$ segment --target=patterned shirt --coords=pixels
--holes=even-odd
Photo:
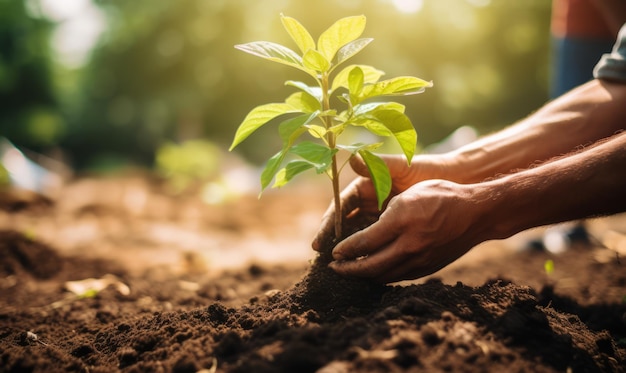
[[[617,81],[626,83],[626,23],[621,29],[619,33],[615,44],[611,53],[604,54],[594,69],[593,73],[595,78]]]

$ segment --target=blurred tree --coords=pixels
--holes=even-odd
[[[48,42],[53,27],[52,23],[29,13],[26,1],[0,0],[0,135],[8,138],[17,145],[37,150],[42,150],[55,145],[64,132],[64,125],[52,80],[51,69],[51,53]]]
[[[120,0],[100,0],[99,4],[108,16],[109,28],[85,70],[76,112],[72,119],[71,131],[64,144],[72,153],[82,155],[75,158],[78,166],[84,166],[95,157],[122,156],[128,160],[144,164],[152,162],[156,149],[169,140],[182,141],[203,136],[229,136],[237,121],[228,108],[238,99],[229,88],[233,83],[224,78],[235,73],[223,57],[232,52],[237,36],[229,32],[229,25],[241,24],[236,8],[220,1],[187,0],[174,2],[168,1],[140,0],[131,2]]]
[[[85,166],[104,155],[116,156],[145,164],[152,164],[156,148],[168,142],[204,137],[217,143],[228,143],[235,129],[249,109],[259,103],[282,99],[291,88],[281,85],[286,80],[307,80],[306,76],[286,67],[261,62],[234,49],[232,45],[257,40],[270,40],[291,45],[278,17],[281,12],[299,19],[316,35],[340,17],[363,13],[369,18],[365,36],[376,38],[372,46],[353,61],[371,64],[381,68],[391,76],[413,75],[434,81],[435,87],[417,100],[403,100],[424,145],[440,140],[459,126],[472,125],[485,133],[512,122],[531,112],[547,99],[550,1],[540,0],[517,2],[502,0],[366,0],[305,2],[290,0],[134,0],[96,0],[107,16],[109,27],[85,69],[70,119],[70,126],[63,143],[72,153],[78,166]],[[273,133],[276,127],[270,125],[260,130],[257,142],[243,143],[241,150],[250,159],[264,159],[280,147]]]

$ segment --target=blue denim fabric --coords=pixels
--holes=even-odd
[[[550,94],[552,98],[558,97],[573,88],[585,83],[593,78],[593,69],[604,54],[610,52],[615,42],[614,40],[593,39],[588,39],[569,37],[563,38],[553,38],[553,50],[552,73],[551,90]]]

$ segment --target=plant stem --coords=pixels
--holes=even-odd
[[[338,241],[342,236],[342,220],[339,181],[339,174],[336,154],[333,154],[331,162],[331,179],[333,191],[333,197],[335,209],[334,229],[335,237]],[[329,83],[329,75],[326,73],[321,76],[322,99],[323,97],[322,108],[324,112],[330,110]],[[334,133],[329,130],[326,135],[327,140],[330,150],[334,152],[336,148],[336,137]],[[323,115],[322,119],[326,129],[332,128],[332,118]]]
[[[339,174],[337,168],[337,164],[336,155],[333,155],[332,160],[331,170],[332,174],[332,180],[334,201],[335,211],[335,228],[334,226],[336,240],[340,240],[342,237],[342,219],[340,194],[339,183]]]

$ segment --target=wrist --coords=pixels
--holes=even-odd
[[[433,179],[438,179],[451,181],[459,183],[464,183],[462,179],[463,174],[460,170],[459,160],[449,153],[443,154],[421,154],[414,157],[412,161],[410,169],[415,177],[414,182],[418,182]]]
[[[511,212],[516,210],[512,206],[516,201],[511,201],[511,195],[506,184],[500,179],[491,181],[471,184],[459,184],[459,192],[465,200],[469,201],[471,205],[467,211],[469,215],[462,218],[473,223],[467,230],[471,230],[475,241],[478,243],[490,240],[507,238],[518,232],[518,228],[514,213]]]
[[[510,181],[511,177],[504,177],[485,182],[467,185],[474,190],[474,198],[477,204],[478,218],[482,227],[484,232],[484,240],[499,239],[505,239],[523,230],[521,227],[520,217],[523,216],[524,203],[520,203],[523,197],[516,194],[520,191],[510,185]]]

